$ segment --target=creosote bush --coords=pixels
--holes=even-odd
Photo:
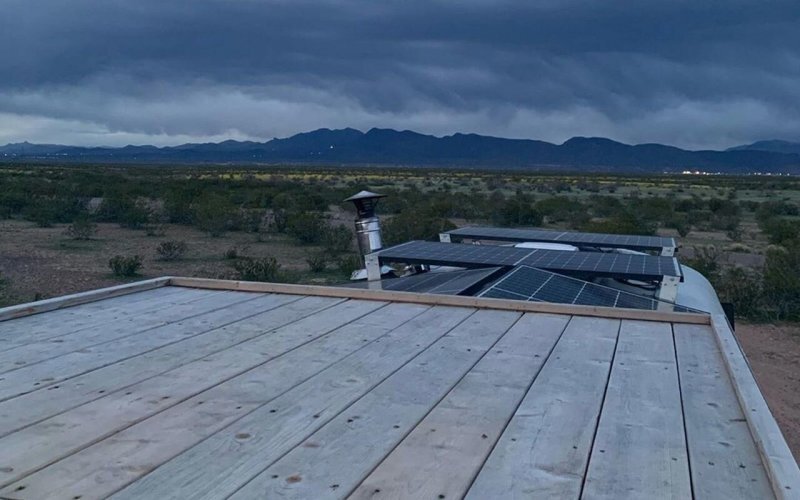
[[[78,217],[65,229],[64,234],[69,237],[75,240],[90,240],[97,232],[97,225],[88,218],[89,217]]]
[[[306,258],[310,270],[315,273],[319,273],[324,271],[326,269],[328,261],[328,257],[325,253],[316,253]]]
[[[162,242],[157,246],[156,250],[159,260],[168,261],[173,261],[182,258],[188,248],[184,241],[179,241],[171,240]]]
[[[131,277],[136,275],[142,266],[142,259],[139,255],[130,256],[116,255],[110,259],[108,264],[114,275],[120,277]]]
[[[256,281],[265,282],[276,281],[279,277],[280,266],[274,257],[252,258],[241,258],[232,264],[240,280],[249,281]]]

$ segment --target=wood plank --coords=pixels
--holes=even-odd
[[[231,494],[270,464],[291,449],[405,364],[425,350],[474,313],[474,309],[434,307],[396,330],[357,351],[251,413],[237,422],[186,451],[115,495],[116,498],[220,498]]]
[[[130,310],[139,308],[142,303],[160,299],[166,301],[174,297],[196,297],[205,296],[212,292],[218,293],[222,291],[215,291],[174,287],[163,287],[149,290],[97,301],[36,315],[17,318],[0,323],[0,351],[28,343],[78,331],[109,320],[130,315]],[[186,294],[190,289],[192,293]]]
[[[166,286],[170,280],[169,276],[152,279],[69,295],[35,302],[0,308],[0,322],[7,320],[73,306],[76,305],[132,293]]]
[[[197,315],[197,311],[211,311],[220,309],[244,300],[256,298],[257,294],[246,294],[239,292],[218,292],[209,295],[199,296],[176,297],[171,300],[158,299],[142,304],[144,313],[123,319],[109,318],[98,325],[72,333],[57,336],[36,342],[32,342],[0,352],[0,373],[9,372],[82,349],[99,345],[133,335],[144,335],[147,331],[182,321]]]
[[[0,458],[0,485],[8,484],[108,436],[119,430],[130,426],[224,382],[228,381],[260,365],[381,307],[384,303],[369,301],[350,301],[346,307],[336,307],[322,311],[272,333],[264,335],[134,385],[48,419],[0,439],[0,449],[6,450],[5,458]]]
[[[613,308],[591,306],[497,299],[467,296],[443,295],[354,288],[239,281],[194,278],[172,277],[169,285],[221,290],[234,290],[258,292],[311,295],[413,303],[507,310],[522,312],[534,312],[620,319],[634,319],[652,321],[697,324],[709,324],[710,320],[708,314],[681,313],[635,309]]]
[[[540,498],[578,498],[608,378],[620,323],[616,320],[579,317],[573,317],[485,463],[467,494],[467,498],[479,500],[494,498],[528,498],[535,495]]]
[[[674,325],[674,335],[688,445],[690,469],[694,494],[697,498],[727,500],[733,498],[763,499],[774,498],[774,493],[733,388],[710,326],[697,325]]]
[[[0,403],[0,435],[5,435],[16,430],[99,398],[106,394],[126,387],[227,348],[342,303],[344,299],[317,297],[278,296],[270,308],[264,305],[261,313],[226,326],[212,330],[184,341],[166,346],[87,373],[37,391]]]
[[[425,311],[428,306],[412,305],[391,305],[346,324],[335,331],[258,367],[244,375],[231,380],[116,434],[10,486],[1,494],[6,495],[24,485],[26,492],[34,497],[45,497],[56,494],[69,498],[80,496],[84,499],[104,498],[164,462],[242,417],[347,356],[405,324]]]
[[[81,374],[116,363],[130,357],[173,343],[182,341],[194,336],[235,322],[259,313],[262,307],[269,307],[277,301],[282,302],[288,299],[273,295],[239,298],[237,303],[231,305],[227,303],[219,309],[208,311],[198,311],[197,315],[184,319],[180,322],[156,328],[142,335],[128,337],[109,343],[84,349],[0,375],[0,402],[39,389],[55,384]]]
[[[361,480],[378,466],[352,497],[387,498],[436,498],[443,493],[448,499],[461,497],[523,396],[569,320],[568,316],[534,315],[528,314],[521,319],[473,366],[474,360],[486,352],[487,346],[466,351],[461,338],[442,349],[431,349],[406,366],[270,467],[239,491],[231,498],[339,498],[354,490]],[[415,390],[411,402],[397,395]],[[448,392],[459,375],[465,376]],[[436,369],[430,370],[419,367],[423,363]]]
[[[734,336],[724,315],[713,315],[712,320],[712,327],[736,394],[771,481],[774,493],[778,498],[795,499],[800,495],[800,470],[766,402],[746,361],[744,354]]]
[[[617,348],[584,485],[583,498],[631,499],[675,499],[692,498],[692,493],[675,353],[671,325],[630,321],[622,321]]]

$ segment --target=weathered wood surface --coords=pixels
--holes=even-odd
[[[630,499],[663,499],[691,498],[692,494],[677,367],[671,325],[632,321],[622,321],[616,352],[583,489],[583,498]]]
[[[272,303],[272,308],[264,307],[261,313],[226,326],[160,348],[87,373],[48,387],[0,403],[0,436],[94,400],[112,392],[126,387],[259,336],[318,312],[341,304],[344,300],[320,297],[276,296],[283,298]]]
[[[468,318],[475,310],[462,308],[435,307],[392,332],[357,351],[251,413],[237,422],[173,459],[119,493],[115,498],[220,498],[233,493],[278,458],[296,446],[315,431]]]
[[[162,277],[153,279],[75,294],[29,303],[4,308],[0,308],[0,322],[8,320],[55,310],[118,296],[165,286],[169,283],[170,277]]]
[[[331,499],[336,495],[327,486],[334,481],[349,477],[356,480],[369,472],[351,498],[373,498],[375,490],[380,490],[379,498],[456,498],[462,498],[561,335],[568,321],[568,316],[528,315],[519,320],[466,375],[459,383],[413,430],[396,448],[378,449],[384,453],[391,452],[372,472],[374,462],[382,457],[375,456],[369,468],[358,470],[359,476],[354,478],[350,464],[343,464],[323,455],[315,457],[316,449],[303,461],[296,460],[292,467],[283,466],[284,478],[293,470],[306,469],[302,475],[314,480],[297,483],[273,480],[270,490],[249,489],[253,493],[266,492],[266,497],[286,497],[286,491],[295,485],[303,485],[291,498],[305,498],[315,495],[308,482],[320,492],[331,491]],[[354,435],[348,441],[338,438],[340,454],[349,447],[359,456],[368,455],[372,448]],[[393,406],[391,395],[377,405],[399,413],[402,408]],[[391,413],[381,409],[383,428],[388,426]],[[377,436],[389,435],[388,429],[375,428]],[[260,476],[266,480],[270,469],[280,476],[280,470],[272,467]],[[353,480],[341,485],[344,491],[351,491]],[[332,447],[328,441],[324,439],[322,449]],[[363,433],[372,434],[373,429],[365,428]],[[356,428],[363,424],[360,419]]]
[[[45,340],[83,330],[87,328],[140,314],[159,301],[163,301],[165,307],[169,306],[177,298],[185,300],[222,292],[216,291],[175,287],[163,287],[101,300],[41,314],[18,318],[11,321],[0,322],[0,351],[12,348],[32,342]],[[193,292],[187,294],[184,290]]]
[[[235,304],[227,300],[216,309],[203,312],[198,310],[196,315],[183,319],[179,322],[152,329],[145,335],[126,337],[116,341],[76,351],[0,375],[0,401],[8,399],[55,384],[81,374],[113,364],[138,354],[144,353],[241,320],[259,313],[263,307],[270,307],[275,301],[284,302],[287,297],[274,295],[235,297]]]
[[[31,364],[0,374],[0,498],[27,498],[239,498],[462,498],[633,498],[766,498],[780,485],[779,498],[793,498],[796,466],[761,396],[731,331],[703,315],[669,324],[650,316],[645,320],[593,317],[594,312],[569,306],[574,317],[513,310],[509,301],[467,302],[475,307],[441,305],[436,298],[389,292],[366,294],[363,301],[324,287],[200,281],[208,289],[160,288],[0,323],[0,338],[19,343],[20,324],[35,333],[16,347],[0,342],[0,363],[10,362],[15,351]],[[211,311],[203,310],[210,297],[237,296],[230,288],[265,292]],[[170,323],[138,330],[133,318]]]
[[[370,300],[380,300],[396,302],[408,302],[433,305],[442,305],[517,311],[586,316],[619,319],[633,319],[663,322],[671,322],[697,324],[709,324],[710,320],[708,314],[683,313],[565,304],[498,299],[467,296],[443,295],[355,288],[256,282],[174,277],[170,279],[171,286],[179,286],[220,290],[232,290],[271,293],[313,295]]]
[[[158,464],[164,462],[280,395],[290,386],[298,385],[338,361],[406,323],[426,310],[426,306],[410,305],[390,305],[360,318],[252,370],[127,429],[48,468],[7,489],[12,491],[21,485],[30,485],[31,491],[44,496],[58,492],[69,492],[70,497],[79,495],[83,498],[100,498],[118,490]],[[275,334],[282,337],[306,333],[309,328],[290,325]],[[98,468],[98,464],[105,464],[110,453],[115,457],[115,463]],[[331,328],[329,321],[317,322],[315,328]],[[88,474],[79,471],[93,471]]]
[[[620,324],[619,320],[573,317],[485,463],[466,497],[477,500],[500,498],[529,498],[534,494],[541,498],[579,498],[581,488],[608,377]]]
[[[383,303],[362,301],[349,303],[347,309],[329,309],[299,321],[279,331],[251,340],[111,394],[0,439],[0,448],[9,451],[5,458],[0,458],[0,485],[4,485],[77,451],[118,431],[238,376],[317,337],[357,319],[381,307]]]
[[[198,311],[212,311],[249,298],[257,298],[256,294],[243,294],[239,292],[217,292],[200,296],[172,297],[167,299],[155,298],[142,303],[144,314],[125,318],[109,317],[98,325],[67,334],[31,342],[0,352],[0,374],[75,351],[134,335],[139,335],[151,329],[172,324],[196,315]]]
[[[800,470],[781,432],[760,391],[743,353],[730,328],[724,315],[714,315],[712,319],[712,326],[721,353],[749,427],[759,450],[777,498],[795,499],[800,497]]]
[[[693,491],[697,498],[725,500],[736,498],[749,499],[768,499],[775,496],[734,390],[710,327],[701,325],[674,325],[674,334],[682,397],[691,471]]]

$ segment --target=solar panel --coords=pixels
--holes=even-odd
[[[666,305],[676,312],[701,312],[690,308],[620,290],[526,266],[518,266],[478,295],[482,297],[542,302],[624,308],[655,310]]]
[[[456,244],[421,241],[412,241],[377,252],[380,263],[400,262],[421,264],[444,265],[472,268],[502,266],[526,265],[550,271],[585,276],[598,276],[649,281],[661,281],[664,276],[683,277],[677,259],[670,257],[594,252],[569,252],[556,250],[530,249],[500,246]]]
[[[453,295],[462,294],[490,279],[502,269],[498,267],[442,272],[430,272],[392,279],[385,279],[381,281],[381,289],[386,290],[422,293]],[[370,285],[366,282],[347,283],[343,286],[357,288],[366,288]]]
[[[676,247],[676,241],[672,238],[649,236],[570,232],[539,229],[524,229],[481,227],[466,227],[449,231],[447,234],[461,238],[516,242],[553,242],[569,244],[577,246],[586,246],[612,248],[626,248],[636,250],[660,250],[666,247]]]

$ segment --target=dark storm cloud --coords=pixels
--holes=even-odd
[[[86,143],[173,142],[231,137],[262,139],[319,127],[399,127],[440,134],[464,131],[561,141],[572,135],[603,135],[631,142],[662,141],[690,147],[718,147],[768,137],[800,140],[800,5],[794,0],[629,2],[620,0],[466,1],[201,0],[168,2],[148,0],[5,1],[0,16],[0,141],[28,139]]]

